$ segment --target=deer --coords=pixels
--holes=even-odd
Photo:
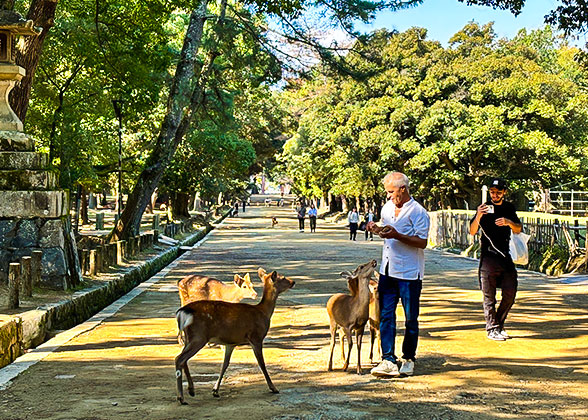
[[[334,295],[327,301],[327,310],[330,321],[330,331],[331,335],[330,348],[330,354],[327,371],[332,371],[333,355],[337,330],[342,330],[348,342],[348,351],[346,359],[345,357],[344,342],[342,334],[340,333],[343,359],[345,359],[343,371],[346,371],[349,365],[350,357],[353,344],[352,336],[352,332],[355,332],[356,338],[356,344],[358,352],[357,374],[361,374],[361,345],[365,326],[369,318],[369,301],[370,297],[369,282],[377,263],[375,259],[359,266],[352,272],[342,272],[340,276],[348,278],[348,285],[352,294],[351,295],[340,293]],[[356,283],[356,293],[353,292]]]
[[[255,299],[257,294],[250,279],[249,272],[242,277],[235,273],[233,283],[228,285],[212,277],[197,275],[192,275],[185,277],[179,281],[177,285],[181,303],[181,306],[185,306],[188,302],[200,300],[220,300],[230,302],[239,302],[245,298]]]
[[[185,405],[183,390],[182,371],[186,376],[188,383],[188,391],[191,396],[195,395],[193,381],[188,368],[188,361],[201,349],[208,343],[217,343],[225,346],[225,354],[219,377],[213,388],[213,396],[218,398],[220,385],[224,374],[229,364],[235,346],[249,344],[252,348],[255,356],[269,388],[272,393],[280,393],[273,383],[266,369],[263,354],[263,343],[270,326],[270,321],[275,308],[278,296],[295,285],[294,281],[274,271],[267,273],[263,268],[259,268],[258,274],[263,283],[263,297],[257,305],[205,300],[191,302],[177,311],[176,316],[179,330],[183,333],[186,338],[184,348],[175,360],[175,364],[177,384],[177,399],[181,405]]]

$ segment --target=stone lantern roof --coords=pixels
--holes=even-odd
[[[8,31],[15,35],[27,35],[34,36],[40,34],[41,30],[33,26],[33,21],[24,19],[19,13],[9,10],[0,10],[0,31]]]

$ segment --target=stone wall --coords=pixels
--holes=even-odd
[[[68,234],[69,230],[67,217],[56,219],[33,218],[29,219],[0,219],[0,281],[7,282],[8,269],[10,262],[18,262],[24,256],[31,256],[34,249],[43,251],[42,259],[41,284],[46,287],[57,289],[63,289],[71,286],[72,278],[78,278],[77,272],[72,273],[72,267],[76,267],[77,253],[72,252],[75,246]]]

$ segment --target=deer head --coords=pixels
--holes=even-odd
[[[254,290],[253,285],[250,279],[249,273],[247,273],[242,277],[237,274],[235,274],[234,278],[234,282],[236,286],[240,288],[244,298],[248,298],[255,299],[257,296],[257,292]]]

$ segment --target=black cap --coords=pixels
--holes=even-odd
[[[500,190],[504,190],[508,188],[507,187],[506,181],[501,178],[494,178],[490,180],[490,181],[487,185],[489,189],[492,188],[496,188]]]

